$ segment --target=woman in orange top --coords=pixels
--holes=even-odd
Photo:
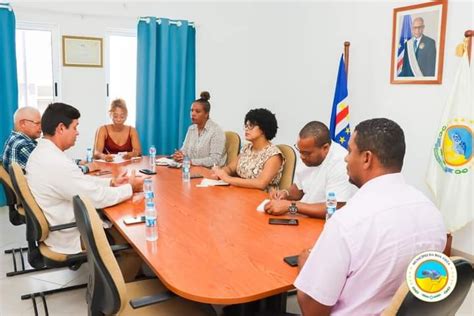
[[[117,99],[111,102],[109,113],[113,123],[108,125],[101,126],[96,134],[96,138],[94,156],[97,159],[103,159],[107,161],[113,161],[113,154],[124,153],[123,158],[128,159],[141,155],[141,148],[137,132],[135,128],[124,124],[127,118],[128,111],[124,99]]]

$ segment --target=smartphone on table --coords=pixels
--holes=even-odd
[[[284,225],[297,226],[299,223],[298,219],[294,219],[278,218],[269,218],[269,224],[274,225]]]
[[[124,217],[124,219],[123,220],[126,225],[136,224],[140,223],[144,223],[146,218],[145,217],[144,215],[140,216],[130,216]]]
[[[147,175],[154,175],[157,173],[149,169],[140,169],[139,172],[140,172]]]
[[[295,256],[288,256],[283,258],[284,262],[291,266],[291,267],[295,267],[298,266],[298,255],[293,255]]]

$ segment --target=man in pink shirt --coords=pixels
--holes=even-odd
[[[407,266],[414,256],[425,251],[443,251],[446,241],[446,230],[440,213],[430,200],[419,191],[405,183],[401,170],[405,153],[405,143],[403,131],[395,122],[384,118],[367,120],[360,123],[349,141],[348,154],[345,158],[350,182],[361,189],[339,210],[330,218],[311,252],[302,255],[300,262],[303,266],[295,282],[298,293],[298,302],[304,315],[378,315],[383,311],[404,279]]]

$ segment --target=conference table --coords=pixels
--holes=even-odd
[[[156,166],[156,175],[152,176],[154,185],[155,201],[158,216],[157,227],[159,240],[152,242],[145,240],[145,224],[125,225],[123,221],[124,217],[144,214],[144,201],[133,198],[104,210],[105,214],[169,290],[184,298],[204,303],[217,304],[242,304],[270,297],[277,297],[294,288],[293,283],[297,275],[297,268],[291,267],[283,261],[283,257],[298,254],[304,249],[312,247],[323,229],[324,221],[297,215],[280,216],[283,218],[298,218],[299,226],[269,225],[268,221],[271,216],[256,210],[257,206],[268,197],[268,193],[258,190],[228,186],[196,187],[203,179],[193,179],[189,182],[183,182],[181,170],[160,166]],[[105,163],[100,165],[101,169],[112,169],[116,174],[118,169],[134,169],[149,168],[148,156],[137,160],[119,164]],[[191,172],[207,177],[212,173],[209,169],[193,166]],[[286,307],[286,295],[282,303]]]

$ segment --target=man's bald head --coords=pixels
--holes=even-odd
[[[15,131],[20,132],[26,135],[32,139],[38,139],[41,135],[41,117],[40,113],[37,108],[26,106],[20,108],[15,112],[14,117],[14,125]]]

